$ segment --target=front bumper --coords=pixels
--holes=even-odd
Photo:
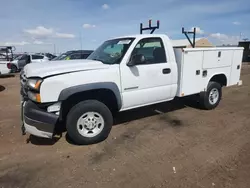
[[[22,102],[21,103],[22,129],[23,133],[29,133],[36,136],[41,137],[48,138],[52,138],[54,134],[55,127],[57,123],[58,119],[59,116],[52,113],[50,113],[45,110],[38,107],[38,105],[33,102],[29,100],[26,101]]]

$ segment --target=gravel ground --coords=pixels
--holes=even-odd
[[[65,134],[60,138],[50,140],[33,137],[28,135],[21,137],[20,126],[19,80],[18,75],[0,79],[0,187],[8,188],[17,187],[21,188],[48,187],[78,187],[93,188],[98,187],[107,188],[140,187],[144,188],[173,187],[208,188],[212,187],[241,188],[249,187],[250,183],[250,85],[250,65],[243,66],[241,78],[243,82],[242,86],[226,88],[223,91],[223,98],[217,109],[210,111],[198,110],[195,105],[185,104],[179,100],[121,113],[116,119],[116,124],[113,128],[108,139],[101,143],[89,146],[75,146],[67,140]]]

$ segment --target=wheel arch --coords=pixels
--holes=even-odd
[[[85,100],[92,99],[96,99],[104,103],[105,104],[114,111],[118,111],[121,109],[122,105],[122,101],[120,91],[118,87],[115,83],[111,82],[98,82],[100,83],[82,84],[84,85],[73,86],[62,90],[59,96],[58,101],[62,101],[62,106],[60,115],[60,119],[68,112],[63,112],[65,107],[65,104],[70,101],[71,105],[66,108],[70,108],[71,108],[73,104],[75,104],[78,102]]]
[[[211,81],[219,83],[222,87],[225,86],[227,86],[228,82],[228,79],[225,73],[221,72],[222,73],[217,73],[212,75],[209,80],[207,84],[208,85]]]

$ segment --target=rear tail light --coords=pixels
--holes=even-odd
[[[10,69],[11,69],[11,63],[7,63],[7,68]]]

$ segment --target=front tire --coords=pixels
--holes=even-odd
[[[106,105],[96,100],[88,100],[81,102],[72,107],[67,116],[66,127],[69,136],[71,140],[75,143],[79,145],[85,145],[97,143],[102,141],[107,138],[111,130],[113,123],[113,119],[112,114],[109,109]]]
[[[217,107],[221,99],[222,95],[222,88],[220,84],[216,82],[209,82],[206,92],[202,92],[201,95],[200,103],[202,108],[208,110],[209,110],[213,109]]]

